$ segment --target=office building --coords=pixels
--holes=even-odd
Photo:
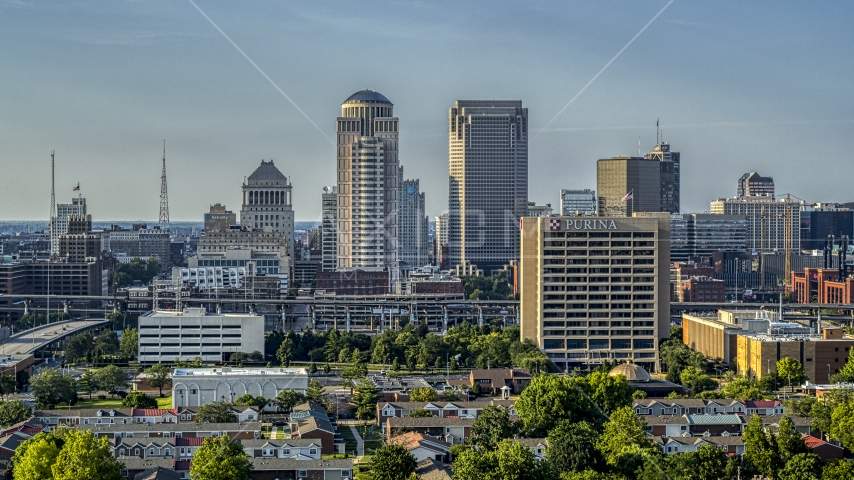
[[[275,253],[266,253],[255,251],[249,248],[231,248],[223,252],[201,253],[189,258],[187,267],[172,269],[172,280],[180,279],[181,284],[198,288],[202,292],[214,292],[218,295],[234,289],[248,289],[255,297],[259,296],[258,290],[265,287],[268,282],[274,283],[274,298],[287,294],[290,283],[290,271]]]
[[[387,295],[391,286],[390,279],[390,273],[387,268],[380,271],[354,270],[330,272],[317,272],[315,290],[318,294],[329,295],[345,295],[368,296]]]
[[[758,378],[773,372],[777,373],[776,362],[785,357],[793,358],[802,365],[808,381],[817,384],[829,383],[831,376],[839,372],[846,364],[849,351],[854,345],[854,337],[843,335],[842,328],[832,328],[824,329],[821,335],[813,334],[775,333],[773,328],[767,333],[747,333],[738,335],[737,344],[736,370],[738,374]],[[785,383],[787,378],[781,378]]]
[[[56,218],[52,220],[53,225],[50,231],[50,235],[51,255],[59,255],[59,236],[68,232],[68,215],[81,215],[85,216],[87,214],[86,199],[79,195],[77,198],[73,198],[70,204],[56,204],[57,214]]]
[[[734,215],[746,217],[747,221],[746,244],[748,249],[761,253],[790,251],[795,252],[800,251],[800,204],[787,200],[775,201],[772,196],[751,196],[726,199],[721,198],[711,202],[710,213],[716,215]]]
[[[191,308],[187,307],[182,310],[156,311],[147,312],[139,317],[139,362],[143,364],[164,363],[173,363],[175,359],[190,360],[199,356],[204,364],[220,364],[228,361],[233,352],[251,353],[256,351],[264,352],[264,316],[252,314],[211,314],[206,312],[204,308]]]
[[[226,206],[218,203],[210,206],[209,212],[204,215],[204,231],[211,233],[219,231],[227,231],[231,227],[237,224],[237,218],[235,213],[226,209]]]
[[[659,371],[658,345],[661,339],[669,337],[670,313],[669,214],[641,218],[557,217],[522,219],[520,272],[521,338],[533,340],[560,369],[572,369],[615,359],[631,360],[651,371]]]
[[[551,205],[552,204],[538,205],[534,202],[528,202],[527,212],[525,216],[532,217],[547,217],[553,215],[553,209]]]
[[[243,203],[240,217],[242,226],[257,230],[268,228],[283,235],[286,241],[289,257],[294,251],[294,213],[292,207],[292,187],[289,180],[274,164],[273,159],[266,163],[263,159],[260,165],[247,179],[242,186]]]
[[[449,251],[448,242],[449,216],[448,212],[445,212],[435,218],[435,240],[434,238],[435,249],[434,256],[436,265],[443,270],[449,269]]]
[[[661,175],[659,161],[637,157],[613,157],[609,159],[600,159],[597,163],[597,185],[598,199],[597,212],[599,216],[612,217],[630,217],[636,212],[656,212],[667,211],[662,209],[661,188]],[[630,192],[630,198],[626,198]]]
[[[684,262],[701,257],[710,257],[715,252],[743,252],[748,249],[747,240],[747,234],[748,224],[746,216],[734,215],[690,214],[671,214],[671,261]]]
[[[812,209],[803,208],[800,215],[801,229],[801,248],[805,250],[823,250],[827,236],[834,236],[837,240],[846,235],[850,238],[854,237],[854,211],[834,204],[818,204]]]
[[[308,371],[303,368],[284,368],[280,367],[256,368],[243,367],[239,368],[227,367],[218,368],[179,368],[174,371],[172,378],[172,390],[173,408],[188,407],[198,407],[217,401],[231,402],[247,393],[255,397],[261,396],[268,399],[274,398],[283,390],[294,391],[305,395],[308,384]]]
[[[474,265],[488,274],[519,258],[519,219],[527,214],[528,194],[528,112],[521,101],[481,100],[458,100],[449,111],[449,213],[448,238],[450,267],[462,266],[467,269]]]
[[[322,270],[328,272],[335,271],[337,266],[337,195],[337,186],[323,187],[322,202],[322,223],[321,228],[322,244],[321,248],[322,264]]]
[[[112,252],[114,256],[124,256],[128,258],[138,258],[155,257],[159,262],[162,270],[165,271],[170,267],[171,249],[169,232],[165,230],[160,230],[159,226],[149,229],[146,224],[133,224],[131,230],[114,225],[111,229],[102,232],[105,249]]]
[[[98,234],[94,234],[91,227],[92,223],[91,215],[69,215],[67,218],[67,232],[59,236],[59,257],[68,262],[75,263],[91,261],[99,261],[102,249],[102,236]]]
[[[594,190],[587,189],[579,190],[574,190],[560,189],[560,216],[591,216],[596,214],[596,195]]]
[[[399,191],[398,118],[393,116],[393,104],[380,93],[370,90],[362,90],[350,96],[341,106],[342,114],[337,120],[337,185],[338,189],[337,238],[337,270],[388,268],[394,281],[398,274],[398,197]]]
[[[661,204],[660,211],[675,213],[680,213],[681,168],[680,157],[680,152],[672,152],[669,144],[665,142],[661,141],[654,146],[653,151],[645,154],[643,158],[658,161],[660,169],[660,188]]]
[[[763,177],[756,172],[749,172],[740,177],[738,181],[737,192],[736,197],[765,196],[774,198],[775,192],[773,177]]]
[[[103,269],[100,261],[91,259],[84,262],[0,262],[0,293],[16,295],[25,294],[39,295],[76,296],[108,295],[108,272]]]
[[[407,269],[428,264],[429,242],[429,226],[427,217],[425,213],[425,194],[420,192],[419,185],[419,180],[403,180],[403,168],[399,166],[399,178],[400,190],[398,195],[399,201],[398,226],[399,242],[398,242],[400,269]]]

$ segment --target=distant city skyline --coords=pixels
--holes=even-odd
[[[774,178],[777,193],[791,193],[810,202],[847,202],[846,181],[854,172],[854,162],[846,161],[854,147],[854,93],[848,80],[854,73],[846,22],[854,13],[854,4],[808,5],[673,2],[544,132],[543,128],[668,1],[606,4],[546,2],[533,5],[505,2],[456,5],[399,1],[364,4],[333,3],[301,5],[199,1],[195,2],[326,135],[322,135],[188,2],[98,2],[83,4],[0,0],[0,39],[6,47],[0,53],[0,83],[7,93],[0,115],[0,220],[48,220],[50,185],[50,150],[56,149],[56,202],[68,204],[79,181],[94,221],[158,217],[162,144],[165,138],[171,220],[199,221],[212,203],[240,206],[240,183],[262,160],[272,160],[292,182],[295,220],[321,220],[321,187],[335,183],[334,120],[342,99],[366,87],[383,93],[393,103],[401,124],[399,159],[407,178],[419,179],[430,218],[447,210],[447,106],[458,98],[519,99],[529,109],[529,201],[558,205],[560,189],[596,189],[596,159],[638,154],[649,151],[655,143],[655,120],[660,117],[663,137],[683,154],[681,211],[706,212],[712,199],[734,196],[733,182],[751,170]],[[384,53],[382,62],[371,62],[343,47],[355,35]],[[362,24],[383,26],[364,30]]]

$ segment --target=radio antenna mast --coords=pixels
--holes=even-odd
[[[170,227],[168,201],[165,154],[165,139],[163,145],[163,160],[162,167],[161,186],[160,201],[159,224],[161,231],[165,230],[168,234]]]

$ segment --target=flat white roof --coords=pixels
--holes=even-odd
[[[261,318],[261,316],[253,313],[210,313],[201,308],[187,308],[182,311],[176,310],[159,310],[147,312],[141,316],[146,318],[187,316],[188,317],[214,317],[237,318]]]
[[[273,376],[294,375],[308,375],[306,368],[285,368],[265,367],[251,368],[243,367],[239,368],[223,367],[218,368],[179,368],[174,370],[173,377],[190,376],[248,376],[269,375]]]

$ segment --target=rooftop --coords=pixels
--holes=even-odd
[[[349,97],[342,103],[363,103],[367,102],[376,103],[384,103],[391,104],[391,102],[383,95],[373,90],[366,89],[356,92]]]
[[[295,375],[308,375],[306,368],[262,367],[242,367],[238,368],[230,367],[221,367],[219,368],[179,368],[174,370],[173,377],[188,376],[247,376],[268,375],[272,376]]]

